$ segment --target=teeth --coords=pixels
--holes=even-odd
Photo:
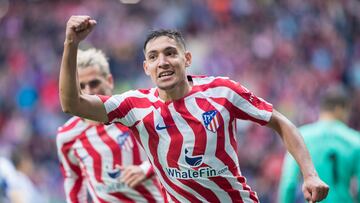
[[[173,72],[164,72],[160,74],[159,77],[168,76],[173,74]]]

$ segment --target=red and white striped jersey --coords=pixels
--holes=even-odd
[[[154,174],[153,168],[147,158],[143,150],[137,143],[128,128],[120,124],[103,125],[105,124],[93,125],[78,117],[72,117],[65,125],[59,128],[57,136],[57,144],[58,154],[64,178],[64,186],[67,202],[71,203],[80,202],[87,202],[87,190],[91,196],[94,202],[163,202],[162,192],[158,181]],[[118,180],[121,174],[120,166],[127,166],[129,165],[139,165],[147,175],[147,179],[142,183],[133,189]]]
[[[192,90],[184,97],[178,100],[165,102],[160,99],[157,88],[142,90],[129,91],[122,94],[109,97],[99,96],[104,103],[110,122],[120,122],[130,127],[136,138],[144,148],[162,184],[165,188],[168,201],[173,202],[258,202],[258,198],[255,192],[247,185],[246,180],[241,174],[237,154],[236,132],[235,119],[251,120],[262,125],[267,124],[272,114],[272,105],[255,95],[239,84],[226,78],[214,77],[189,76],[188,79],[193,82]]]

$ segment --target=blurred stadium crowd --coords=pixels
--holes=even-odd
[[[298,126],[316,120],[318,113],[318,103],[322,93],[327,87],[341,85],[350,91],[353,102],[352,114],[348,124],[360,131],[360,4],[357,0],[212,0],[144,0],[136,4],[124,4],[116,0],[0,0],[0,155],[8,156],[19,148],[29,154],[33,163],[33,170],[28,170],[28,175],[50,202],[64,202],[62,180],[56,154],[55,138],[57,127],[63,123],[68,116],[61,112],[58,97],[58,76],[67,19],[74,14],[87,14],[97,20],[98,24],[88,40],[82,43],[83,48],[94,47],[104,50],[108,55],[110,63],[117,85],[116,92],[122,92],[131,88],[148,87],[152,84],[143,73],[142,64],[143,59],[142,46],[146,32],[152,28],[177,28],[184,33],[189,50],[193,52],[194,60],[189,72],[193,74],[222,75],[238,81],[261,97],[270,102]],[[241,121],[238,126],[239,136],[239,155],[241,170],[248,179],[249,183],[259,195],[261,203],[276,202],[276,194],[284,152],[284,148],[278,137],[272,131]]]

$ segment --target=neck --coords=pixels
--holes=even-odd
[[[191,90],[192,88],[192,82],[191,84],[188,80],[184,80],[183,82],[176,84],[173,88],[167,89],[166,90],[158,88],[159,93],[159,97],[164,101],[171,101],[180,99],[187,95]]]
[[[96,121],[85,119],[84,120],[85,122],[91,125],[97,125],[101,123]]]
[[[319,118],[319,120],[325,121],[329,121],[342,120],[338,118],[334,113],[330,112],[321,112]]]

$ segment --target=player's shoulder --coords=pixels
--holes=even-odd
[[[196,75],[191,75],[187,76],[190,77],[194,84],[195,85],[205,85],[209,84],[216,85],[225,85],[225,84],[230,82],[231,83],[235,83],[228,77],[218,76],[214,76]]]
[[[300,132],[302,133],[306,133],[312,131],[313,131],[321,124],[318,122],[314,122],[312,123],[308,123],[303,125],[299,127]]]
[[[154,95],[156,90],[156,88],[149,88],[147,89],[143,89],[129,90],[120,94],[115,94],[109,98],[121,99],[128,98],[141,98],[148,97],[150,95]]]
[[[80,122],[81,122],[82,119],[81,118],[76,116],[73,116],[66,121],[65,122],[62,126],[58,127],[58,131],[60,131],[64,129],[65,128],[70,128],[68,127],[73,126]]]
[[[355,129],[349,127],[344,124],[345,125],[344,129],[345,127],[344,131],[346,131],[347,137],[347,138],[351,140],[351,142],[356,143],[359,145],[360,145],[360,132],[355,130]]]
[[[56,139],[59,140],[63,139],[70,136],[70,134],[72,138],[74,134],[78,134],[80,133],[77,131],[82,131],[86,126],[87,124],[79,117],[73,116],[65,122],[62,126],[59,127],[58,126]]]

